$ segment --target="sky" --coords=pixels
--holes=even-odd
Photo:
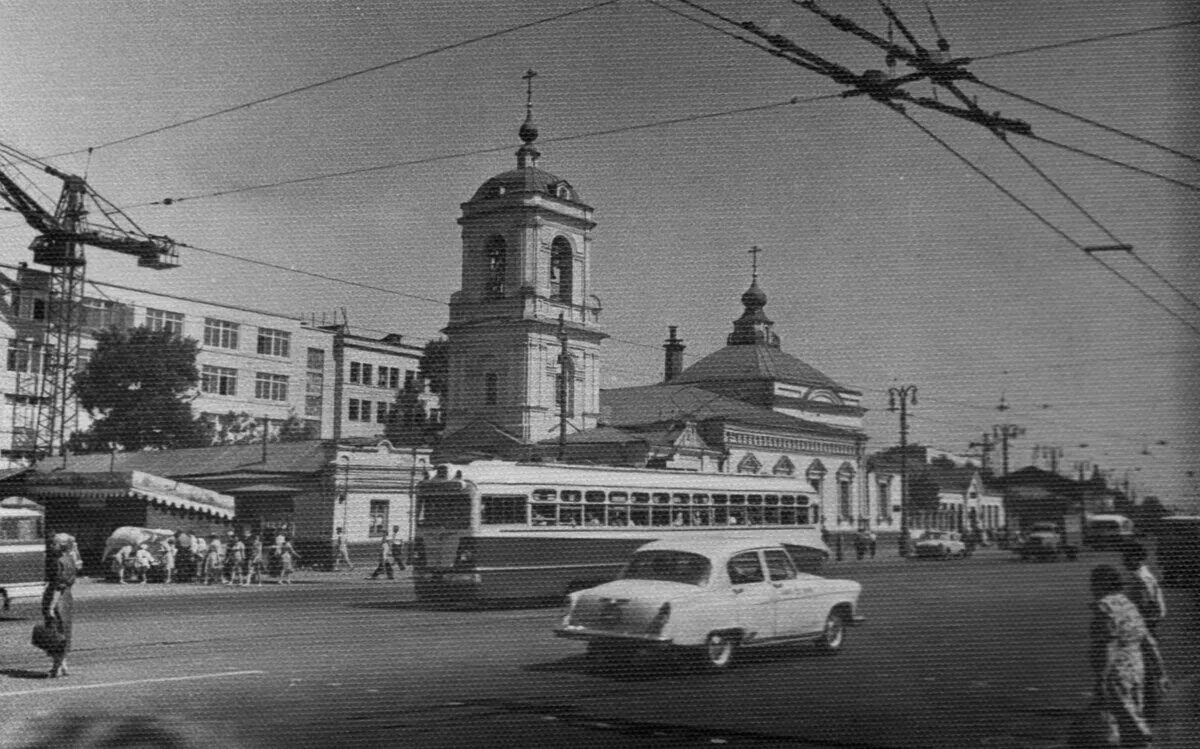
[[[1140,173],[1017,134],[1003,142],[983,127],[909,104],[906,117],[865,97],[837,98],[844,87],[686,17],[729,31],[733,28],[677,0],[345,2],[111,2],[0,1],[0,143],[79,174],[147,231],[185,242],[179,269],[155,272],[100,249],[88,253],[88,278],[326,321],[344,313],[356,334],[396,332],[417,343],[439,336],[461,273],[460,207],[487,178],[514,167],[530,69],[541,167],[571,182],[596,212],[590,273],[602,306],[604,387],[650,384],[660,376],[667,325],[679,325],[687,365],[723,346],[750,280],[750,247],[760,246],[759,279],[784,350],[862,393],[871,448],[898,441],[898,415],[888,411],[888,388],[915,385],[909,440],[960,453],[999,423],[1025,429],[1009,446],[1010,470],[1029,464],[1037,446],[1061,450],[1060,466],[1095,465],[1169,505],[1200,512],[1200,265],[1194,243],[1200,194],[1193,50],[1200,49],[1200,10],[1190,0],[930,0],[938,27],[980,82],[960,85],[985,110],[1028,122],[1035,136],[1136,166]],[[882,52],[786,0],[705,0],[699,5],[738,21],[752,21],[856,72],[884,66]],[[31,233],[13,213],[0,213],[0,263],[28,261]],[[888,23],[875,0],[824,0],[821,6],[886,36]],[[936,38],[922,1],[894,0],[893,7],[921,43],[933,48]],[[61,184],[25,169],[51,208]],[[1063,46],[1059,44],[1167,25],[1174,28]],[[1128,244],[1134,252],[1086,253],[1079,248]],[[934,96],[929,83],[912,84],[913,96]],[[1034,167],[1056,182],[1074,204],[1046,184]]]

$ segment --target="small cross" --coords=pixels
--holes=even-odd
[[[751,246],[753,247],[747,252],[752,255],[752,279],[757,280],[757,255],[763,251],[759,246]]]
[[[527,82],[527,109],[532,110],[532,79],[538,75],[534,70],[530,69],[521,77]]]

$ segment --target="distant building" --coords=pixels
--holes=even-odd
[[[427,393],[417,374],[423,347],[405,342],[396,334],[373,338],[350,332],[347,325],[324,325],[249,308],[151,292],[113,284],[89,282],[83,302],[81,356],[85,363],[94,345],[94,333],[109,327],[165,329],[196,340],[201,345],[197,361],[201,376],[192,403],[193,412],[210,420],[224,442],[261,442],[264,419],[270,435],[276,435],[284,422],[298,418],[311,438],[381,437],[397,409],[397,396],[408,387],[420,393],[417,403],[429,420],[441,419],[436,396]],[[17,462],[33,448],[40,394],[47,306],[47,272],[29,268],[0,265],[0,347],[4,348],[0,387],[5,402],[0,410],[0,455]],[[88,416],[80,411],[77,428],[87,428]]]
[[[1002,488],[970,458],[920,445],[908,445],[903,469],[907,474],[911,498],[914,479],[918,477],[934,482],[938,489],[937,507],[926,509],[909,508],[909,528],[951,530],[962,532],[976,529],[997,532],[1007,524]],[[875,520],[879,524],[899,528],[901,513],[901,452],[898,446],[873,453],[867,462],[870,479],[871,504],[883,513]]]

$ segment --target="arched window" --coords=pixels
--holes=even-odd
[[[503,297],[506,290],[505,286],[507,254],[506,245],[503,237],[497,235],[489,238],[486,245],[487,277],[485,285],[485,295],[490,298],[496,298]]]
[[[754,454],[748,452],[739,462],[737,466],[737,472],[742,473],[757,474],[761,469],[761,463]]]
[[[781,456],[772,469],[773,475],[792,476],[795,472],[795,467],[792,461],[786,456]]]
[[[806,472],[806,478],[816,493],[820,496],[822,489],[823,480],[827,472],[827,470],[821,461],[817,459],[810,464]]]
[[[554,301],[568,303],[572,302],[573,282],[573,251],[569,242],[565,237],[559,236],[554,239],[551,245],[550,276],[550,298]]]
[[[854,519],[852,499],[852,490],[853,482],[856,472],[851,464],[844,462],[839,468],[836,475],[838,483],[839,503],[839,519],[848,522]]]

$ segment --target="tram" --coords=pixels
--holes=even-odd
[[[696,535],[750,535],[786,544],[801,570],[816,571],[829,553],[821,538],[819,508],[807,484],[795,478],[683,472],[676,471],[497,461],[481,461],[460,465],[442,464],[416,487],[417,515],[412,553],[416,594],[420,600],[478,603],[493,601],[560,599],[563,594],[614,579],[634,549],[653,540]]]
[[[44,532],[44,512],[40,506],[27,500],[11,498],[0,502],[0,606],[6,611],[12,603],[27,602],[31,599],[40,601],[45,585],[46,542]]]

